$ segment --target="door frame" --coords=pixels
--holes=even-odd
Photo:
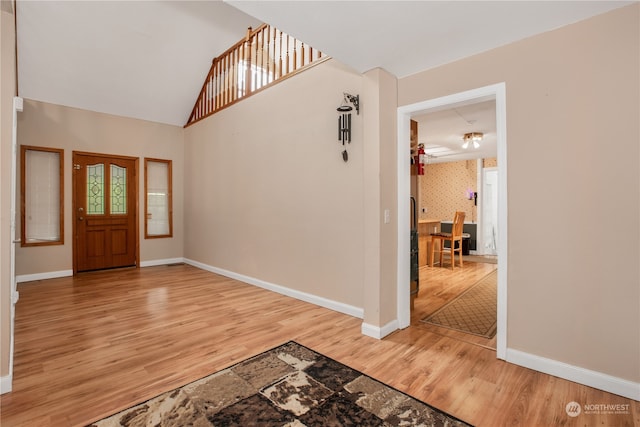
[[[410,312],[409,269],[410,265],[409,252],[409,209],[410,183],[410,160],[408,154],[410,150],[410,117],[428,112],[491,100],[496,100],[496,124],[498,171],[498,261],[496,354],[498,359],[506,360],[507,338],[507,275],[508,271],[507,246],[507,172],[506,115],[506,86],[503,82],[495,84],[403,106],[397,108],[397,209],[398,215],[397,226],[397,313],[398,327],[402,329],[410,326]]]
[[[75,157],[77,155],[121,159],[134,161],[134,180],[135,202],[134,228],[135,240],[135,256],[136,258],[135,267],[140,269],[140,238],[139,231],[140,227],[139,222],[139,176],[138,172],[139,168],[139,159],[138,157],[78,151],[73,150],[72,153],[72,235],[73,239],[72,246],[73,270],[73,275],[78,274],[77,265],[77,237],[76,214],[77,210],[76,189],[77,180],[76,176]]]

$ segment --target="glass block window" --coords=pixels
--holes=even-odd
[[[127,172],[126,168],[121,167],[112,164],[110,168],[110,181],[111,186],[110,190],[111,210],[111,214],[127,214],[127,207],[126,174]]]
[[[95,165],[87,165],[87,215],[103,215],[105,207],[104,198],[105,198],[104,191],[104,164],[97,164]]]

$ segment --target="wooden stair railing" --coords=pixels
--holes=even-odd
[[[249,27],[245,38],[214,59],[185,127],[205,118],[212,114],[301,71],[324,61],[329,57],[283,32],[267,24],[264,24],[254,30]]]

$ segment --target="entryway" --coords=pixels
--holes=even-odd
[[[119,156],[91,153],[73,152],[73,194],[72,201],[74,217],[73,226],[73,273],[121,267],[136,266],[139,258],[138,253],[137,165],[139,160],[134,157]]]
[[[497,231],[497,254],[499,259],[497,281],[497,321],[496,354],[499,359],[506,359],[506,321],[507,265],[507,234],[506,147],[506,91],[504,82],[484,87],[403,106],[398,108],[398,132],[397,157],[398,187],[397,191],[398,201],[398,242],[397,247],[398,275],[397,279],[398,287],[397,299],[398,303],[398,328],[405,328],[411,324],[410,303],[410,270],[409,247],[409,206],[407,202],[410,194],[410,167],[408,154],[410,151],[410,121],[413,116],[427,112],[467,105],[484,101],[495,100],[496,116],[496,133],[498,170]]]

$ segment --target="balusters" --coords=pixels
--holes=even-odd
[[[233,57],[232,66],[233,73],[232,74],[232,89],[231,96],[233,102],[237,99],[237,94],[238,72],[238,49],[234,49],[232,53]]]
[[[292,71],[295,71],[297,68],[297,40],[294,39],[293,48],[293,60]]]
[[[287,33],[286,44],[286,70],[285,74],[289,74],[289,69],[290,71],[289,64],[290,60],[289,51],[289,41],[290,37]]]
[[[232,69],[232,61],[231,52],[228,52],[225,56],[226,61],[225,76],[225,103],[229,103],[232,101],[231,96]]]
[[[256,35],[256,52],[255,71],[251,70],[254,75],[255,86],[251,89],[258,89],[261,85],[261,74],[257,71],[261,68],[261,64],[262,56],[261,58],[262,44],[262,31],[259,31]]]
[[[214,111],[218,109],[221,104],[220,101],[220,86],[219,88],[220,80],[219,76],[220,72],[219,65],[219,61],[216,61],[215,65],[214,78],[215,82],[214,82],[215,104],[215,109]]]
[[[265,45],[268,49],[268,41],[265,37],[265,33],[266,27],[263,27],[261,32],[262,36],[261,49],[261,60],[259,69],[255,71],[260,74],[260,80],[261,82],[260,87],[264,86],[266,83],[265,65],[266,60],[265,55]]]
[[[283,32],[279,30],[279,54],[278,67],[277,72],[276,79],[282,76],[282,67],[283,63],[282,58],[282,38]]]
[[[211,73],[209,73],[207,80],[206,86],[205,105],[205,114],[209,114],[210,113],[212,109],[211,102]]]
[[[206,117],[227,106],[281,79],[302,69],[311,64],[316,60],[324,57],[321,51],[316,50],[276,28],[264,24],[255,30],[249,27],[245,37],[234,46],[213,60],[208,74],[190,115],[187,125]]]
[[[251,91],[252,78],[251,67],[252,69],[251,63],[252,63],[251,59],[252,45],[251,28],[249,27],[247,34],[245,43],[247,50],[245,53],[245,71],[244,92],[244,96],[248,95]]]
[[[266,69],[265,84],[267,84],[271,82],[270,74],[271,70],[271,27],[267,25],[266,30],[267,28],[266,50]]]

